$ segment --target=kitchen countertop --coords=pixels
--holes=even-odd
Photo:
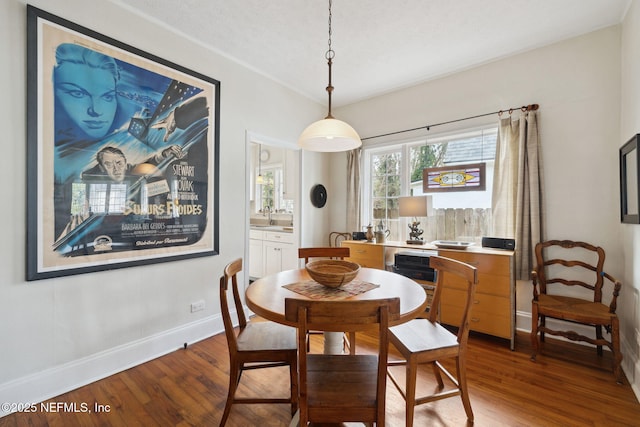
[[[292,233],[293,232],[293,228],[292,226],[270,225],[262,225],[250,224],[250,229],[254,230],[269,231]]]

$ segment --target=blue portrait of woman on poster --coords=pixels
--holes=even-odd
[[[55,119],[57,130],[56,142],[61,142],[68,138],[77,139],[98,139],[104,137],[111,130],[115,120],[118,106],[117,93],[117,85],[120,75],[117,63],[113,58],[78,45],[68,44],[60,44],[56,51],[56,66],[54,70],[54,87],[56,104],[55,109],[56,115]]]

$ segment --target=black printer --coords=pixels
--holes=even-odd
[[[438,255],[436,251],[404,251],[396,253],[394,262],[393,271],[404,276],[417,280],[435,282],[436,278],[436,273],[434,269],[429,266],[429,257]]]

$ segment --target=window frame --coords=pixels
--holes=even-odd
[[[499,130],[496,123],[482,125],[426,135],[417,136],[412,138],[390,140],[380,143],[363,146],[362,157],[363,183],[360,209],[361,209],[362,226],[369,224],[377,227],[376,221],[373,217],[372,170],[372,159],[374,155],[382,155],[391,153],[400,152],[401,157],[400,176],[401,174],[400,196],[410,196],[411,183],[410,158],[412,147],[437,144],[453,140],[469,138]],[[403,240],[408,233],[408,225],[412,218],[398,217],[399,240]],[[484,160],[478,160],[476,163]]]

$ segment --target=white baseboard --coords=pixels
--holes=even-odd
[[[218,314],[154,335],[52,368],[10,381],[0,385],[0,402],[3,406],[0,410],[0,418],[16,410],[5,406],[4,403],[20,405],[29,404],[37,404],[75,389],[169,353],[183,347],[184,343],[190,344],[212,336],[224,330],[220,314]],[[93,401],[85,403],[93,405]]]

